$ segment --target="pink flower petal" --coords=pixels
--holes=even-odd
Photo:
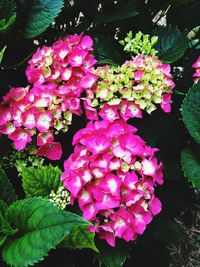
[[[62,154],[62,148],[60,143],[58,142],[51,142],[47,143],[45,145],[41,146],[37,149],[36,155],[38,156],[42,156],[46,157],[51,160],[59,160],[61,158]]]
[[[153,215],[155,215],[159,214],[162,209],[162,205],[159,199],[155,197],[149,202],[149,206],[150,210],[151,211]]]

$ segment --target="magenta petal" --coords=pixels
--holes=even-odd
[[[23,130],[19,128],[14,131],[8,136],[9,138],[10,139],[14,141],[14,145],[17,150],[19,151],[23,150],[26,146],[27,143],[31,142],[32,139],[30,133],[27,131]]]
[[[98,78],[98,76],[90,72],[88,72],[84,78],[83,78],[81,82],[81,86],[86,89],[92,87],[97,80]]]
[[[120,201],[106,194],[105,195],[104,193],[103,198],[101,201],[97,201],[95,204],[95,208],[98,210],[105,210],[115,208],[120,206]]]
[[[45,143],[50,143],[54,141],[54,138],[53,131],[47,131],[49,132],[40,133],[38,134],[37,139],[37,146],[41,146],[47,144]]]
[[[58,142],[49,142],[51,143],[46,143],[46,144],[38,148],[38,149],[36,153],[37,156],[42,156],[46,157],[51,160],[59,160],[61,158],[62,154],[62,147],[60,143]]]
[[[86,35],[84,36],[83,36],[79,44],[83,49],[90,50],[93,44],[93,41],[90,36]]]
[[[136,233],[140,234],[141,236],[143,234],[146,228],[146,223],[141,219],[140,219],[136,221],[136,226],[135,224],[136,228],[135,226]]]
[[[119,141],[120,139],[120,144],[122,147],[123,148],[128,150],[132,152],[132,155],[138,155],[138,156],[143,154],[144,152],[144,142],[139,136],[130,134],[125,134],[121,136],[120,135]]]
[[[162,205],[159,199],[155,197],[150,201],[149,205],[150,211],[151,211],[153,215],[155,215],[159,214],[162,209]]]
[[[122,182],[120,178],[113,174],[107,174],[103,179],[100,184],[99,186],[102,188],[105,193],[109,193],[114,196],[118,198],[121,196],[119,196],[120,192],[120,186]]]
[[[135,172],[128,172],[125,177],[124,179],[124,183],[128,188],[132,190],[136,188],[136,182],[138,181],[138,177]]]
[[[15,130],[15,126],[11,123],[9,122],[5,124],[0,127],[0,133],[9,135],[10,134],[14,132]]]
[[[76,198],[82,187],[81,181],[79,176],[71,175],[66,179],[64,180],[64,184],[65,188],[69,190],[72,195],[72,196]]]
[[[106,135],[101,134],[103,135],[98,135],[90,137],[80,140],[80,143],[86,146],[88,149],[90,151],[95,155],[106,151],[107,150],[111,147],[111,144],[109,140],[106,136]]]
[[[118,106],[113,106],[115,105],[111,106],[106,104],[100,111],[99,114],[101,117],[103,119],[111,121],[111,122],[120,118],[119,115],[118,110]]]
[[[84,189],[83,189],[79,192],[78,197],[78,202],[81,209],[86,205],[92,202],[92,199],[89,193],[89,192]]]
[[[127,151],[129,150],[125,150],[119,145],[115,146],[113,149],[113,153],[115,156],[120,158],[121,159],[122,159],[129,164],[131,163],[131,152]]]
[[[115,239],[114,234],[103,230],[100,230],[99,234],[98,235],[100,239],[105,239],[110,246],[115,247]]]
[[[91,203],[87,205],[86,205],[82,208],[83,212],[83,216],[86,220],[90,221],[95,219],[97,212],[97,211],[93,204]]]

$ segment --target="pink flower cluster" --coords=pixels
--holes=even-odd
[[[195,70],[195,73],[193,75],[194,78],[194,82],[198,83],[197,82],[199,81],[200,77],[200,55],[192,66]]]
[[[35,53],[29,63],[26,73],[29,82],[34,84],[32,86],[13,88],[4,96],[0,106],[0,133],[7,134],[10,139],[14,141],[15,148],[20,151],[25,148],[26,144],[32,141],[32,137],[37,133],[37,147],[38,145],[37,155],[46,157],[53,160],[60,159],[62,152],[61,144],[54,141],[54,134],[60,131],[66,132],[72,120],[72,114],[80,115],[82,113],[80,103],[81,94],[83,90],[91,88],[96,81],[98,76],[92,72],[96,61],[92,53],[91,54],[93,42],[89,36],[85,36],[81,35],[71,35],[57,41],[50,47],[44,46]]]
[[[170,72],[170,65],[164,64],[155,56],[145,55],[141,54],[131,59],[131,61],[126,61],[122,66],[114,67],[109,65],[96,68],[95,73],[99,75],[99,79],[95,86],[90,89],[86,90],[87,96],[85,100],[86,117],[91,120],[98,120],[98,115],[103,119],[107,119],[111,121],[121,118],[127,120],[130,118],[142,118],[142,110],[146,110],[149,114],[156,109],[158,103],[165,112],[171,112],[171,98],[172,90],[175,85],[172,80],[172,76]]]
[[[78,131],[73,138],[73,145],[75,145],[74,153],[65,161],[64,166],[65,170],[61,177],[65,187],[71,194],[71,204],[77,198],[79,206],[83,213],[83,217],[94,224],[90,227],[90,231],[96,232],[101,239],[105,239],[111,246],[115,246],[115,237],[121,238],[127,241],[135,240],[137,236],[143,234],[147,224],[151,222],[154,215],[158,214],[161,210],[161,203],[159,199],[155,197],[154,188],[157,184],[161,185],[163,183],[162,164],[158,162],[155,156],[156,148],[152,148],[146,145],[144,141],[136,133],[137,129],[120,119],[112,122],[105,120],[93,122],[89,122],[85,128]]]

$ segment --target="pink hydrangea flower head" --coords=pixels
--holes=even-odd
[[[144,232],[147,226],[152,220],[154,215],[157,215],[161,210],[162,206],[160,200],[155,195],[155,185],[163,183],[162,167],[162,163],[158,163],[155,155],[157,149],[149,147],[141,137],[136,134],[137,130],[134,126],[128,125],[123,119],[110,120],[106,120],[89,122],[85,128],[78,131],[74,136],[73,145],[75,146],[74,151],[64,163],[64,171],[61,176],[64,185],[71,194],[71,204],[76,199],[85,219],[91,221],[94,225],[89,229],[93,232],[96,232],[100,239],[105,239],[111,246],[115,246],[115,238],[121,238],[128,242],[135,239]]]
[[[97,83],[98,75],[93,73],[95,61],[93,54],[93,41],[90,36],[81,34],[76,35],[70,35],[55,42],[50,46],[44,46],[36,51],[28,62],[28,66],[26,70],[27,79],[32,85],[25,87],[11,88],[7,94],[3,97],[3,101],[0,104],[0,132],[9,135],[9,138],[14,141],[14,144],[17,149],[23,149],[30,140],[29,134],[31,133],[31,138],[36,135],[38,150],[36,155],[45,156],[52,160],[61,157],[61,148],[59,143],[54,140],[55,135],[59,132],[65,133],[72,123],[73,113],[79,116],[82,114],[81,101],[82,94],[84,90],[89,90]],[[53,148],[55,148],[55,155],[53,155]]]
[[[53,82],[59,85],[63,84],[67,86],[74,82],[76,88],[81,87],[81,91],[85,88],[90,88],[97,79],[96,76],[92,72],[92,68],[96,61],[92,53],[93,49],[92,47],[93,43],[91,37],[86,35],[81,34],[79,35],[70,35],[53,43],[51,47],[44,46],[41,48],[39,48],[29,61],[29,65],[26,70],[27,79],[30,83],[39,84],[49,83]],[[79,69],[82,73],[83,78],[85,78],[85,82],[81,84],[81,81],[75,82],[73,78],[74,74]]]

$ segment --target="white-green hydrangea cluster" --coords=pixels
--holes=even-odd
[[[54,190],[51,190],[51,192],[49,196],[49,201],[50,201],[56,206],[62,210],[63,210],[67,207],[66,206],[70,204],[70,193],[63,187],[65,186],[60,186],[55,194]]]
[[[95,95],[93,100],[91,104],[92,107],[103,107],[103,104],[106,103],[110,105],[118,105],[124,100],[130,101],[138,106],[141,110],[145,110],[149,113],[155,110],[157,104],[162,104],[164,94],[171,94],[174,86],[170,72],[170,65],[164,64],[155,56],[141,54],[131,59],[131,61],[127,61],[122,65],[117,67],[106,65],[108,66],[98,67],[95,73],[99,74],[99,79],[98,84],[95,90]]]
[[[148,54],[153,56],[156,55],[157,52],[153,47],[157,41],[159,37],[155,36],[150,37],[148,34],[144,34],[140,31],[137,33],[136,34],[134,38],[133,37],[132,31],[130,31],[125,38],[125,39],[120,41],[119,43],[124,46],[124,51],[138,55],[139,54]]]

